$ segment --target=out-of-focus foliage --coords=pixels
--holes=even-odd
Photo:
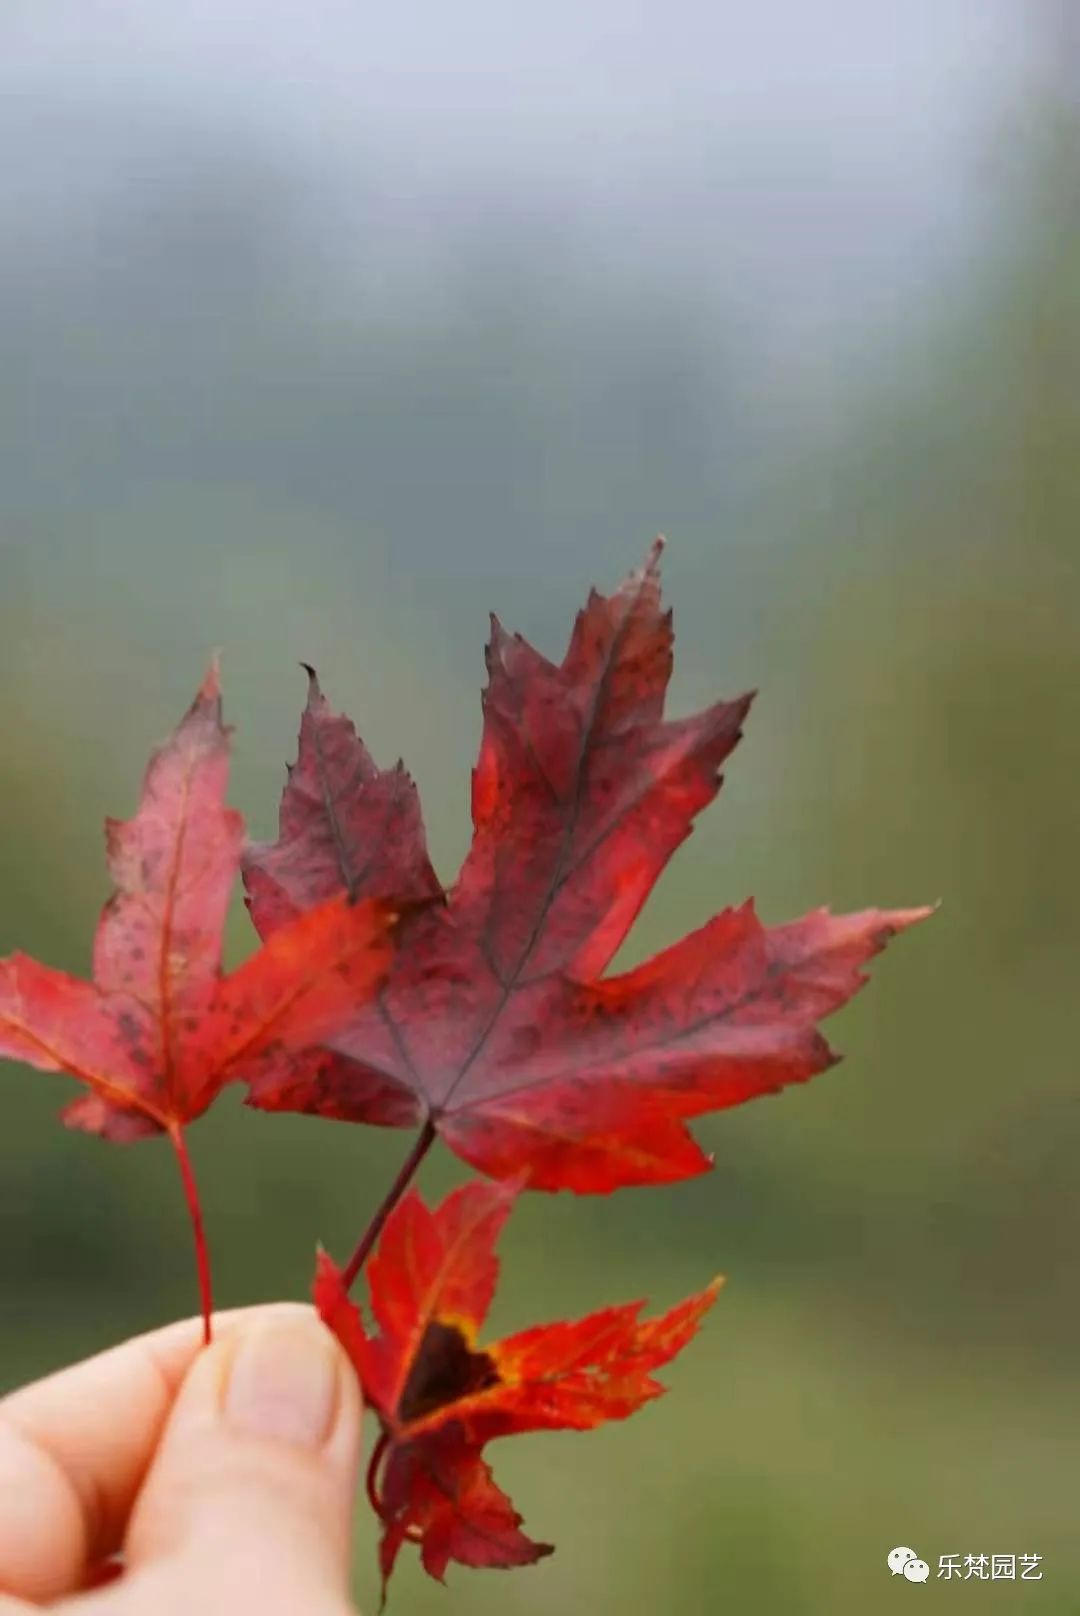
[[[76,971],[101,897],[100,819],[131,811],[141,756],[169,724],[211,644],[224,645],[240,758],[235,800],[268,833],[303,683],[292,663],[311,656],[385,762],[403,751],[420,780],[444,874],[466,840],[467,757],[478,735],[477,593],[550,650],[586,582],[612,583],[663,525],[682,656],[677,703],[757,683],[764,693],[719,805],[681,853],[635,934],[642,956],[750,891],[770,922],[814,904],[943,900],[934,923],[908,939],[837,1030],[846,1063],[811,1087],[703,1124],[717,1172],[693,1184],[592,1202],[522,1203],[506,1245],[505,1318],[580,1311],[648,1284],[659,1306],[723,1269],[731,1282],[663,1402],[633,1425],[589,1438],[532,1438],[499,1455],[501,1480],[559,1555],[510,1583],[457,1576],[453,1599],[471,1612],[750,1610],[772,1616],[876,1611],[892,1598],[884,1556],[908,1542],[934,1565],[941,1553],[1043,1553],[1039,1612],[1062,1616],[1080,1601],[1075,1545],[1076,1129],[1075,990],[1080,902],[1075,832],[1080,736],[1077,177],[1066,127],[1034,180],[988,233],[985,257],[916,357],[893,331],[894,361],[834,409],[827,452],[813,453],[807,420],[771,431],[722,330],[654,290],[614,301],[582,280],[547,301],[527,268],[493,264],[455,308],[398,324],[321,316],[260,285],[258,212],[199,210],[175,251],[164,233],[117,250],[97,278],[58,279],[35,325],[9,272],[0,300],[3,584],[0,609],[0,951],[18,945]],[[55,1127],[64,1083],[7,1067],[0,1175],[0,1377],[6,1385],[194,1305],[184,1214],[164,1149],[117,1154]],[[303,1292],[314,1232],[344,1251],[401,1157],[401,1138],[295,1118],[246,1116],[229,1100],[193,1134],[225,1302]],[[399,1616],[450,1608],[409,1569],[393,1592]],[[980,1609],[1015,1610],[1018,1586],[981,1586]],[[935,1579],[917,1599],[936,1612],[963,1597]],[[232,295],[220,271],[225,223],[238,276]],[[371,1541],[363,1537],[360,1588],[372,1600]],[[458,1176],[449,1160],[431,1166],[431,1193]],[[238,916],[233,953],[251,946]]]

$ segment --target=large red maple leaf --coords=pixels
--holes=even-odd
[[[425,1568],[440,1581],[451,1559],[477,1568],[529,1564],[552,1550],[525,1537],[517,1511],[493,1479],[482,1450],[494,1438],[543,1430],[586,1430],[633,1413],[664,1392],[652,1373],[682,1351],[717,1296],[720,1280],[657,1318],[640,1320],[641,1302],[609,1307],[578,1321],[538,1326],[481,1347],[478,1338],[499,1278],[495,1245],[516,1193],[516,1186],[473,1181],[453,1193],[432,1212],[413,1190],[393,1211],[367,1269],[376,1334],[369,1336],[358,1308],[349,1300],[342,1272],[321,1252],[314,1287],[315,1306],[347,1351],[383,1429],[369,1468],[369,1495],[384,1524],[380,1561],[385,1585],[404,1541],[417,1542]]]
[[[281,926],[256,954],[229,976],[222,975],[221,948],[227,905],[238,872],[243,834],[243,817],[225,805],[230,733],[222,724],[219,677],[214,665],[177,730],[150,762],[135,818],[107,823],[108,866],[116,889],[103,910],[95,940],[92,982],[73,977],[18,953],[0,961],[0,1055],[71,1075],[90,1090],[63,1113],[68,1125],[122,1141],[164,1131],[177,1150],[196,1227],[206,1317],[210,1308],[204,1241],[182,1129],[206,1110],[227,1080],[278,1070],[339,1027],[386,974],[392,951],[393,905],[383,898],[357,902],[340,892]]]
[[[662,711],[672,664],[672,618],[660,608],[658,540],[646,565],[608,599],[592,592],[558,666],[495,622],[488,651],[482,747],[473,778],[473,841],[459,878],[441,906],[430,904],[409,921],[387,982],[333,1040],[334,1056],[312,1057],[303,1069],[259,1075],[250,1088],[254,1105],[421,1129],[427,1141],[437,1131],[460,1156],[490,1176],[524,1176],[532,1187],[590,1192],[686,1178],[710,1165],[685,1120],[807,1079],[836,1060],[816,1025],[862,986],[864,965],[894,934],[930,912],[914,909],[833,916],[822,909],[783,927],[765,928],[749,903],[723,912],[688,937],[624,975],[603,975],[663,867],[720,786],[719,768],[739,739],[750,697],[719,703],[688,719],[667,720]],[[285,788],[278,842],[248,849],[244,867],[249,907],[262,937],[333,893],[430,897],[438,888],[428,860],[415,788],[401,769],[379,772],[346,719],[331,714],[313,675],[297,761]]]

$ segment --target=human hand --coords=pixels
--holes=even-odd
[[[201,1325],[194,1320],[139,1338],[0,1400],[0,1616],[27,1616],[44,1603],[91,1616],[224,1616],[250,1611],[269,1616],[354,1616],[348,1593],[349,1546],[360,1437],[360,1400],[357,1379],[337,1345],[309,1308],[284,1304],[219,1316],[213,1346],[201,1351]],[[102,1563],[122,1551],[124,1572],[117,1580],[70,1601],[98,1579]]]

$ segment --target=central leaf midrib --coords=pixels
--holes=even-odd
[[[438,1106],[438,1113],[443,1113],[452,1097],[478,1058],[518,984],[522,972],[540,938],[569,857],[583,799],[585,767],[595,725],[623,639],[645,582],[643,577],[617,628],[595,690],[583,731],[577,760],[574,798],[563,836],[563,844],[531,932],[514,969],[502,983],[499,997],[470,1052]]]
[[[174,1063],[172,1041],[172,994],[171,943],[178,886],[183,858],[192,778],[198,765],[198,759],[193,755],[182,777],[181,797],[171,864],[163,898],[161,938],[158,961],[158,980],[160,1031],[164,1089],[169,1113],[174,1112]]]

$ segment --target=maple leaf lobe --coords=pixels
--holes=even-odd
[[[441,1583],[452,1560],[473,1568],[507,1569],[533,1564],[555,1552],[552,1545],[531,1540],[520,1530],[523,1519],[493,1479],[491,1468],[474,1448],[450,1438],[438,1442],[416,1443],[392,1452],[384,1471],[382,1507],[385,1512],[385,1527],[379,1553],[384,1607],[388,1582],[403,1542],[418,1541],[424,1571]]]
[[[223,724],[220,676],[214,661],[186,715],[167,742],[155,751],[146,770],[137,812],[131,820],[106,820],[106,854],[115,890],[105,905],[94,944],[94,979],[104,991],[130,992],[165,1022],[183,1011],[197,1015],[212,995],[220,967],[220,940],[243,837],[243,816],[225,805],[231,730]]]
[[[284,921],[342,890],[354,897],[392,898],[404,904],[438,898],[442,891],[429,861],[415,784],[400,763],[390,770],[378,769],[349,719],[330,710],[313,667],[302,663],[309,677],[308,701],[302,717],[297,760],[288,767],[279,820],[279,841],[275,844],[250,843],[244,850],[242,860],[248,907],[260,935],[265,938]]]

